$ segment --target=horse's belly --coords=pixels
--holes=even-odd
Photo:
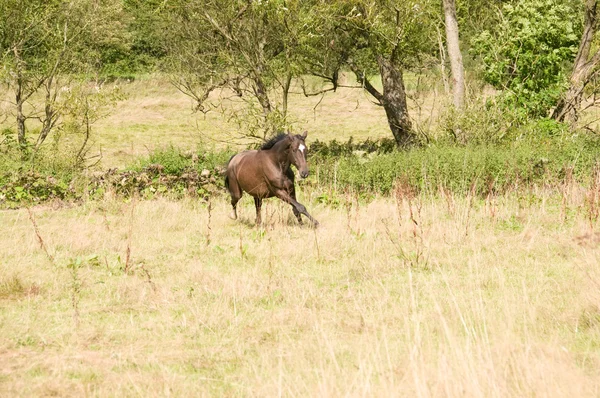
[[[267,184],[263,181],[258,181],[260,182],[255,181],[249,182],[251,181],[239,181],[242,190],[253,196],[257,197],[266,198],[272,196],[268,188]]]

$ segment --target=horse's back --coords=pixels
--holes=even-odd
[[[258,151],[254,150],[248,150],[239,153],[231,157],[228,164],[227,169],[227,171],[231,170],[235,170],[239,168],[241,164],[250,158],[254,156],[255,156]]]

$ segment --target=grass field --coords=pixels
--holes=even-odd
[[[574,188],[562,197],[541,191],[525,196],[509,196],[489,199],[404,197],[362,203],[347,195],[339,209],[312,204],[308,208],[323,226],[317,230],[297,225],[289,208],[274,200],[266,201],[263,228],[255,228],[252,200],[242,200],[239,221],[229,220],[226,199],[218,198],[209,206],[195,201],[133,201],[125,203],[110,199],[69,207],[42,207],[0,212],[0,222],[9,232],[0,236],[0,396],[432,396],[597,396],[600,392],[600,234],[595,232],[584,192]],[[302,195],[301,201],[314,204],[312,198]]]

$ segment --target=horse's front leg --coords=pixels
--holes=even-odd
[[[261,219],[261,213],[262,199],[259,197],[254,197],[255,206],[256,210],[256,224],[257,226],[261,225],[262,220]]]
[[[276,191],[275,196],[289,204],[292,205],[295,210],[304,215],[312,222],[315,227],[319,225],[318,221],[311,216],[307,211],[304,205],[301,204],[294,199],[286,189],[280,189]]]
[[[298,221],[300,225],[303,225],[303,222],[301,218],[301,214],[296,208],[293,204],[292,206],[293,214],[294,214]],[[296,199],[295,191],[295,187],[293,184],[292,187],[290,191],[290,196],[294,201],[298,201]]]
[[[295,174],[291,168],[288,168],[285,174],[289,180],[290,181],[284,182],[284,186],[287,185],[288,187],[287,189],[290,195],[293,200],[297,201],[295,191]],[[297,219],[299,224],[303,226],[303,220],[302,222],[301,214],[296,208],[293,204],[292,206],[293,214]]]

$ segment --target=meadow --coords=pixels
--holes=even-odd
[[[478,396],[599,396],[600,390],[600,235],[598,227],[599,181],[585,185],[566,179],[558,186],[538,185],[485,196],[470,194],[459,195],[444,189],[416,193],[398,183],[390,194],[365,197],[354,191],[327,191],[312,184],[299,184],[299,199],[322,225],[318,229],[298,225],[289,206],[272,199],[264,202],[262,227],[254,226],[254,204],[247,195],[240,203],[238,221],[228,219],[230,206],[223,192],[207,200],[158,198],[150,200],[116,197],[109,192],[101,199],[74,202],[51,201],[40,205],[0,211],[0,396]],[[162,81],[137,80],[127,87],[128,96],[111,116],[96,125],[96,145],[103,146],[103,167],[121,166],[154,149],[173,144],[186,148],[231,146],[217,137],[235,133],[235,126],[215,114],[192,115],[189,101]],[[311,140],[387,137],[384,115],[358,91],[343,91],[324,98],[328,107],[315,106],[319,99],[295,97],[295,116]],[[424,123],[443,106],[430,95],[418,114]]]
[[[600,391],[600,292],[600,235],[591,228],[584,192],[573,188],[565,199],[537,191],[535,200],[513,195],[489,199],[413,197],[397,192],[395,197],[363,203],[350,197],[341,209],[312,204],[311,212],[323,225],[318,229],[298,226],[287,205],[268,200],[263,228],[255,228],[252,202],[244,200],[239,221],[229,220],[227,201],[218,199],[209,207],[194,200],[118,202],[111,200],[64,207],[43,206],[0,213],[0,223],[11,231],[2,235],[0,281],[0,354],[1,364],[0,389],[4,396],[508,396],[597,396]]]

